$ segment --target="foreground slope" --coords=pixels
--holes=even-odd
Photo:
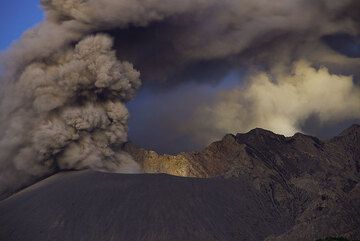
[[[58,174],[35,185],[29,190],[25,190],[0,203],[0,240],[45,241],[66,241],[145,240],[153,241],[196,240],[251,240],[255,241],[262,240],[270,234],[278,234],[285,231],[291,221],[288,217],[272,206],[271,201],[263,194],[255,189],[249,181],[242,178],[236,179],[201,179],[176,177],[163,174],[155,175],[146,174],[134,175],[127,175],[83,171],[63,174]]]
[[[154,174],[124,175],[88,171],[60,173],[0,202],[0,240],[38,241],[77,240],[95,241],[110,240],[191,240],[310,241],[329,236],[342,236],[357,240],[360,236],[360,125],[353,125],[338,136],[326,141],[298,133],[291,137],[286,137],[261,129],[255,129],[245,134],[227,135],[220,141],[214,143],[200,152],[184,153],[175,156],[158,154],[154,152],[137,148],[130,144],[123,146],[142,166],[146,172],[161,172],[176,175]]]

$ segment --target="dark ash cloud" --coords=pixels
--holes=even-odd
[[[331,36],[340,32],[353,36],[359,36],[358,0],[335,1],[329,0],[314,1],[310,0],[280,0],[275,2],[266,0],[226,0],[221,2],[213,0],[184,0],[180,1],[166,0],[132,1],[102,0],[41,0],[46,13],[46,19],[36,27],[27,31],[19,42],[15,43],[9,51],[1,56],[2,67],[5,71],[1,76],[2,83],[0,114],[0,192],[15,189],[35,178],[47,175],[57,169],[75,169],[90,168],[111,171],[132,171],[136,169],[135,163],[118,148],[127,138],[127,126],[128,114],[124,104],[132,99],[140,85],[140,76],[145,85],[162,92],[185,83],[218,83],[230,70],[247,68],[249,75],[243,88],[258,87],[256,79],[260,70],[270,83],[275,82],[274,90],[281,91],[273,96],[286,96],[287,85],[292,86],[292,93],[299,99],[303,94],[297,94],[296,88],[307,86],[307,80],[301,80],[299,85],[286,82],[297,74],[290,74],[301,63],[308,63],[304,69],[305,73],[322,73],[326,68],[337,86],[343,86],[341,80],[346,79],[345,87],[352,87],[352,79],[344,75],[357,75],[359,68],[359,58],[352,58],[336,51],[321,39],[325,36]],[[199,114],[198,108],[215,110],[219,103],[223,103],[223,99],[214,94],[210,98],[218,103],[207,102],[208,97],[189,98],[199,103],[188,108],[190,113]],[[254,101],[251,97],[237,97],[236,93],[246,96],[240,91],[230,94],[234,106],[244,106],[243,111],[252,106],[241,101]],[[185,128],[171,124],[171,128],[191,131],[198,126],[195,121],[193,125],[190,121]],[[228,128],[219,128],[210,121],[206,123],[208,130],[233,131]],[[182,99],[171,101],[164,100],[157,108],[168,107],[171,103],[180,103]],[[355,91],[344,90],[339,96],[350,93],[352,99],[358,98],[355,86]],[[238,125],[237,130],[250,127],[240,122],[233,122],[230,126]],[[287,124],[302,122],[305,116],[294,122],[283,118]],[[190,138],[206,139],[208,134],[198,137],[198,133]],[[340,106],[340,110],[325,112],[337,115],[343,111]],[[214,119],[220,112],[214,113],[206,119]],[[162,122],[170,123],[171,113]],[[310,110],[303,115],[312,115]]]

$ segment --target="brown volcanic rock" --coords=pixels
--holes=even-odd
[[[245,145],[237,143],[233,135],[228,134],[220,141],[214,142],[202,151],[198,152],[182,153],[175,155],[159,154],[153,151],[138,148],[131,143],[124,144],[124,150],[130,153],[134,158],[142,167],[145,172],[152,173],[164,173],[181,176],[190,177],[199,177],[204,178],[222,176],[232,168],[235,160],[244,157],[246,158]],[[243,155],[240,154],[242,148]]]
[[[258,128],[247,133],[234,135],[228,134],[221,140],[213,143],[203,150],[198,152],[182,153],[175,155],[164,155],[151,151],[140,149],[130,143],[125,144],[124,149],[130,153],[138,163],[140,163],[145,172],[154,173],[166,173],[174,175],[192,177],[209,177],[235,175],[239,173],[247,173],[254,176],[262,172],[271,173],[284,181],[292,177],[296,178],[304,174],[317,174],[322,175],[325,170],[336,175],[345,175],[357,180],[360,169],[360,125],[353,125],[338,136],[326,141],[322,141],[317,138],[298,133],[291,137],[287,137],[275,134],[269,131]],[[259,174],[259,178],[263,176]]]
[[[156,154],[145,150],[140,151],[128,143],[125,147],[143,167],[145,171],[149,171],[149,162],[151,162],[151,172],[163,172],[183,176],[208,177],[222,176],[236,178],[240,176],[245,177],[251,181],[255,189],[268,196],[273,206],[294,220],[294,227],[281,236],[269,238],[269,240],[287,240],[296,241],[313,240],[318,237],[343,235],[355,238],[360,238],[360,194],[359,189],[360,173],[360,125],[353,125],[338,136],[326,141],[322,141],[317,138],[298,133],[291,137],[286,137],[258,128],[244,134],[226,135],[221,141],[215,142],[200,152],[184,153],[174,156]],[[155,154],[157,158],[149,158],[149,153]],[[183,170],[177,173],[172,170]],[[138,155],[139,151],[143,155]]]

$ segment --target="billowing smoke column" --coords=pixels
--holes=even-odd
[[[9,192],[36,179],[60,169],[76,169],[89,168],[116,172],[136,170],[137,166],[119,147],[127,138],[127,112],[124,103],[131,99],[140,85],[140,73],[132,67],[140,70],[143,81],[150,83],[176,83],[186,80],[192,80],[192,76],[199,76],[206,81],[210,75],[221,76],[224,71],[241,66],[264,69],[271,75],[288,71],[296,60],[306,59],[316,66],[326,65],[335,71],[351,74],[359,67],[359,60],[339,54],[322,43],[321,38],[339,32],[355,35],[359,34],[359,0],[334,1],[330,0],[278,0],[274,1],[262,0],[177,0],[41,0],[46,13],[46,20],[24,34],[21,40],[12,47],[2,58],[3,72],[1,77],[0,138],[0,193]]]
[[[25,66],[17,80],[8,84],[1,107],[2,115],[0,151],[1,163],[1,177],[0,187],[2,191],[14,182],[19,183],[25,175],[24,182],[31,176],[43,176],[59,169],[78,169],[89,168],[108,171],[136,171],[137,166],[128,155],[115,149],[127,140],[127,123],[128,113],[123,103],[133,97],[136,90],[140,85],[140,75],[129,62],[118,62],[112,49],[112,39],[105,35],[98,34],[93,36],[85,37],[73,47],[67,47],[41,61],[35,60]]]

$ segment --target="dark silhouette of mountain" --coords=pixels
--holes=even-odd
[[[67,241],[148,240],[155,241],[194,240],[303,241],[312,241],[332,236],[358,240],[360,235],[360,125],[353,125],[338,136],[326,141],[322,141],[314,137],[298,133],[291,137],[282,136],[263,129],[255,129],[245,134],[227,135],[220,141],[213,143],[200,152],[183,153],[173,156],[140,149],[130,143],[123,146],[140,163],[146,172],[160,172],[168,174],[143,174],[131,175],[102,173],[90,171],[59,173],[32,186],[0,202],[0,240],[39,241]]]
[[[358,240],[349,240],[345,238],[341,237],[328,237],[324,239],[319,239],[315,241],[360,241]]]

